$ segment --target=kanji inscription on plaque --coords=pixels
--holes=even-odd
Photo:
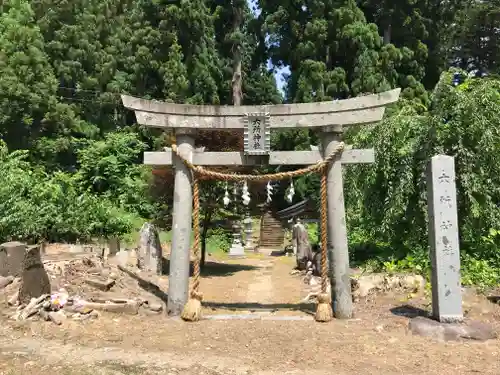
[[[270,151],[270,134],[269,123],[270,117],[268,113],[247,113],[245,118],[244,141],[244,150],[246,155],[267,155]]]

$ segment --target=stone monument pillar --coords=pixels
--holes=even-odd
[[[444,323],[459,322],[463,320],[461,285],[460,268],[460,257],[455,178],[454,158],[446,155],[437,155],[432,158],[428,167],[428,206],[429,228],[429,240],[432,271],[431,275],[432,289],[432,310],[434,318]]]

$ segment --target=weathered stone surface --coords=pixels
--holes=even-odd
[[[122,100],[125,107],[134,110],[138,123],[148,126],[159,127],[177,128],[240,129],[244,127],[244,113],[261,112],[268,112],[271,117],[271,127],[276,128],[316,127],[333,124],[341,124],[345,125],[375,122],[382,118],[385,105],[395,102],[399,99],[400,88],[382,93],[331,102],[290,104],[286,105],[256,106],[213,106],[207,105],[199,106],[193,105],[165,103],[136,98],[122,94]]]
[[[56,312],[52,311],[48,313],[48,317],[50,321],[51,321],[57,325],[61,325],[66,319],[67,318],[63,311],[58,311]]]
[[[327,215],[328,256],[331,281],[331,287],[333,305],[335,317],[342,319],[350,319],[353,315],[353,307],[350,274],[349,258],[343,187],[343,182],[342,165],[337,159],[332,163],[328,165],[327,172],[327,204],[328,208]],[[322,147],[324,157],[336,150],[342,140],[342,126],[333,126],[329,128],[323,128],[321,137]]]
[[[222,152],[211,152],[194,150],[193,155],[193,163],[197,165],[208,166],[218,166],[222,163],[227,166],[234,165],[241,165],[250,166],[261,165],[258,159],[252,158],[242,152],[230,152],[226,151]],[[314,164],[323,157],[318,149],[313,151],[270,151],[268,165],[309,165]],[[375,159],[375,153],[374,149],[350,149],[344,151],[340,158],[340,163],[345,164],[373,163]],[[171,148],[166,148],[161,152],[144,152],[144,164],[160,166],[163,165],[172,165],[173,159]]]
[[[233,239],[228,255],[232,257],[244,257],[245,255],[244,246],[243,248],[241,237],[241,226],[238,219],[233,219],[232,222],[232,231],[233,231],[232,235]]]
[[[321,274],[321,251],[317,251],[313,253],[312,266],[313,264],[313,274],[316,276],[320,276]],[[329,268],[329,266],[327,261],[327,271]]]
[[[129,301],[126,303],[105,303],[85,302],[82,304],[88,309],[108,312],[121,314],[136,315],[138,314],[140,305],[137,301]]]
[[[157,228],[152,223],[144,223],[140,232],[140,243],[138,255],[138,264],[140,269],[150,271],[158,274],[162,274],[162,249]]]
[[[92,278],[92,279],[89,278],[85,280],[87,284],[102,291],[108,291],[115,285],[116,281],[114,280],[109,279],[104,281],[102,280]]]
[[[492,327],[484,323],[476,321],[470,321],[463,323],[445,323],[424,317],[416,317],[409,321],[409,329],[412,334],[423,336],[442,341],[457,341],[463,339],[468,339],[480,341],[484,341],[497,338],[497,334]]]
[[[19,302],[19,291],[16,291],[8,300],[8,305],[10,306],[14,306],[18,304]]]
[[[183,162],[180,158],[174,157],[175,178],[174,183],[174,198],[172,214],[172,235],[169,270],[169,287],[167,309],[168,314],[174,316],[181,315],[189,295],[190,258],[192,219],[193,209],[192,175],[191,171]],[[192,161],[195,139],[194,134],[183,130],[183,132],[176,132],[176,141],[179,152],[188,160]]]
[[[351,284],[353,287],[353,296],[357,298],[363,298],[376,291],[403,290],[414,292],[422,291],[425,287],[425,279],[420,275],[408,275],[404,274],[394,275],[389,275],[381,273],[372,273],[374,274],[363,275],[356,277],[351,277]]]
[[[28,303],[33,298],[37,298],[45,294],[51,294],[51,289],[50,280],[41,260],[40,246],[36,245],[27,247],[24,253],[24,258],[22,264],[21,284],[19,290],[19,303]]]
[[[15,241],[11,242],[4,243],[0,245],[0,276],[20,276],[22,272],[22,263],[24,258],[24,254],[27,247],[27,245],[20,242]]]
[[[9,276],[3,277],[5,276],[0,276],[0,290],[11,284],[14,280],[14,278],[13,276]]]
[[[148,305],[147,305],[149,309],[150,310],[154,312],[161,312],[163,309],[163,305],[159,303],[148,303]]]
[[[113,263],[123,267],[130,267],[134,268],[138,267],[139,262],[138,261],[138,251],[134,249],[130,249],[132,250],[123,250],[119,251],[113,259],[112,261]]]
[[[297,268],[300,270],[305,270],[308,261],[312,261],[313,257],[312,248],[309,239],[308,233],[305,227],[302,223],[299,218],[296,218],[296,222],[292,229],[292,245],[296,256]]]
[[[428,167],[428,205],[429,227],[429,240],[432,274],[431,272],[432,292],[432,308],[434,318],[442,322],[458,322],[463,320],[460,268],[460,255],[457,210],[455,177],[454,158],[446,155],[437,155],[432,158]]]

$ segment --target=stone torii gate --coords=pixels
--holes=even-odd
[[[329,155],[342,141],[343,127],[352,125],[373,123],[382,120],[386,105],[399,101],[400,89],[396,89],[386,92],[337,101],[293,104],[251,106],[223,106],[176,104],[148,100],[122,95],[122,102],[125,107],[134,111],[139,124],[151,127],[174,130],[179,154],[194,165],[211,166],[243,166],[267,164],[272,165],[311,165]],[[374,149],[357,150],[348,148],[330,165],[327,176],[328,212],[328,246],[333,307],[336,318],[352,318],[351,285],[343,189],[342,164],[371,163],[375,161]],[[144,165],[172,165],[175,169],[172,248],[171,253],[167,310],[170,315],[180,315],[188,299],[189,287],[190,244],[192,225],[192,201],[191,172],[179,157],[167,148],[162,152],[144,152]],[[288,128],[312,128],[321,131],[321,150],[303,151],[270,151],[270,131]],[[194,135],[199,130],[239,130],[244,132],[245,152],[206,152],[194,149]]]

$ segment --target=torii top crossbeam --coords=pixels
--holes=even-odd
[[[176,104],[137,98],[126,95],[121,96],[123,104],[126,108],[134,110],[138,123],[146,126],[162,128],[186,128],[206,130],[241,129],[245,127],[245,115],[251,113],[266,113],[270,118],[269,128],[278,129],[302,127],[318,127],[334,125],[340,125],[344,126],[376,122],[382,119],[386,105],[399,101],[400,88],[382,93],[335,101],[309,103],[251,106],[227,106]]]
[[[366,124],[382,120],[386,105],[396,102],[399,98],[400,88],[385,92],[343,100],[311,103],[251,106],[224,106],[177,104],[141,99],[122,94],[122,100],[125,107],[134,110],[138,123],[145,126],[182,131],[240,129],[244,130],[245,152],[205,152],[197,150],[193,153],[193,163],[199,165],[252,165],[259,164],[260,160],[250,157],[254,155],[268,155],[267,164],[272,165],[288,164],[299,165],[313,164],[322,158],[322,154],[319,150],[305,151],[270,151],[270,131],[290,128],[318,128],[335,126],[340,127],[358,124]],[[358,150],[347,149],[341,156],[341,163],[372,163],[374,159],[374,149]],[[172,165],[172,153],[169,148],[162,152],[144,152],[144,163],[148,165]]]

